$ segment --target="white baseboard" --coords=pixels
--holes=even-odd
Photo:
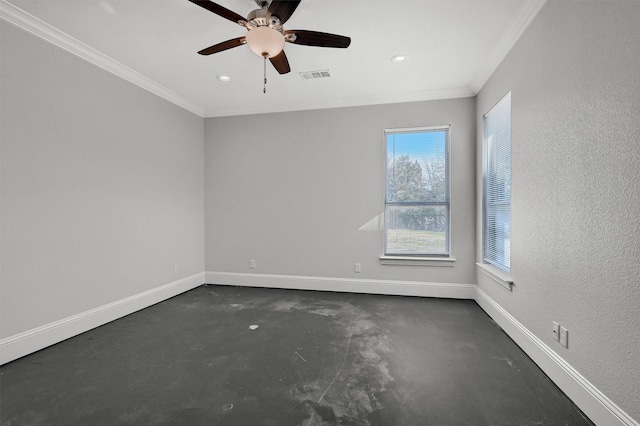
[[[526,353],[551,379],[596,425],[617,426],[640,426],[640,424],[632,418],[592,384],[568,363],[478,287],[475,299],[479,305]]]
[[[162,301],[204,284],[204,273],[199,273],[161,286],[63,319],[0,340],[0,365],[4,364],[62,341]]]
[[[205,282],[210,284],[292,289],[375,294],[446,298],[467,299],[474,299],[476,284],[461,284],[382,280],[303,276],[217,272],[205,272]]]
[[[640,426],[637,422],[587,380],[576,370],[478,287],[474,284],[460,284],[341,278],[218,272],[209,271],[197,274],[58,321],[0,340],[0,365],[29,354],[197,287],[204,283],[226,285],[376,294],[465,299],[473,299],[525,352],[596,425],[619,426]]]

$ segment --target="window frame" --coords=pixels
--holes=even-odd
[[[455,260],[451,254],[451,134],[451,125],[439,125],[404,128],[390,128],[384,129],[383,136],[384,156],[383,193],[383,214],[384,218],[382,226],[383,234],[383,254],[380,258],[382,264],[405,265],[413,265],[420,264],[426,266],[455,266]],[[388,154],[388,135],[395,134],[429,132],[438,132],[445,131],[445,179],[446,201],[404,202],[388,202]],[[435,207],[446,206],[445,252],[441,253],[388,253],[387,228],[387,207],[392,206],[403,206],[401,205]]]
[[[482,191],[482,263],[480,266],[496,278],[507,284],[512,284],[510,276],[511,268],[511,228],[512,192],[512,157],[511,153],[512,145],[512,122],[511,91],[508,91],[495,105],[490,108],[488,112],[483,115],[483,134]],[[508,119],[509,137],[508,141],[509,159],[509,192],[508,201],[490,202],[489,194],[493,188],[490,188],[491,182],[489,175],[489,162],[498,155],[490,157],[489,140],[492,135],[489,135],[489,121],[492,114],[504,107],[504,102],[508,102]],[[489,209],[498,205],[508,207],[508,212],[509,218],[508,222],[509,248],[508,252],[505,256],[503,247],[503,260],[501,263],[496,257],[490,257],[488,247],[490,244],[494,247],[498,246],[500,241],[505,247],[505,240],[498,240],[497,237],[498,232],[493,233],[493,240],[489,241],[492,237],[489,232],[488,226],[489,216]],[[491,151],[496,152],[505,147],[497,147]],[[496,142],[505,142],[499,140]],[[497,119],[501,118],[496,116]]]

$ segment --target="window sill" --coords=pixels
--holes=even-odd
[[[399,256],[380,256],[380,263],[384,265],[420,266],[439,267],[454,267],[456,259],[449,257],[421,257]]]
[[[482,263],[475,263],[480,269],[481,272],[508,290],[512,292],[513,279],[507,273],[496,268],[488,264]]]

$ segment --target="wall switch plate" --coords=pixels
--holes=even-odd
[[[250,268],[253,269],[256,267],[256,264],[255,260],[251,259],[253,260],[250,260]]]
[[[560,327],[560,343],[563,347],[568,348],[568,330],[564,327]]]
[[[560,324],[554,321],[553,323],[552,330],[554,340],[559,341],[560,339]]]
[[[360,273],[361,271],[361,264],[359,263],[355,263],[354,266],[354,270],[356,273]]]

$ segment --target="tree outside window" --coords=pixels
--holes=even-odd
[[[385,255],[448,255],[450,251],[449,246],[449,126],[412,129],[397,129],[385,131],[386,151],[385,238]]]

